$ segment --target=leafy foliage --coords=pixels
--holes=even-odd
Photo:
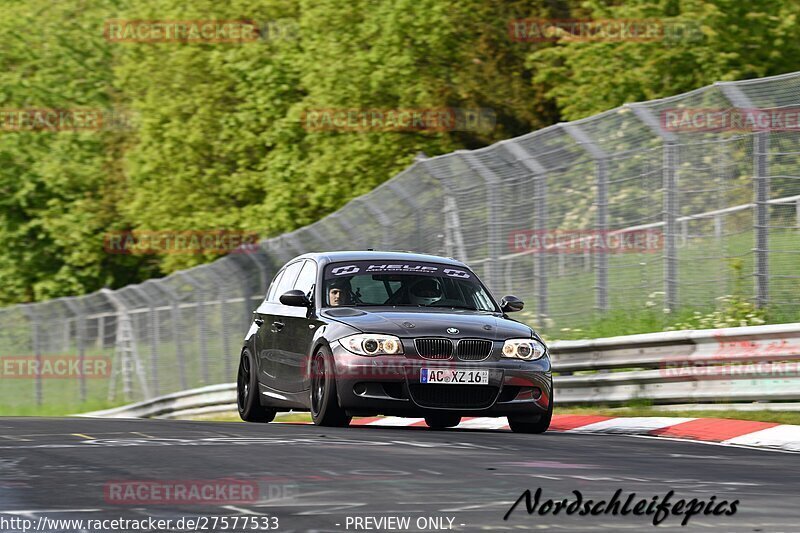
[[[627,103],[658,98],[689,91],[714,82],[762,77],[797,70],[800,66],[800,28],[797,24],[800,4],[791,0],[785,1],[756,0],[745,2],[734,0],[630,0],[623,3],[598,0],[590,0],[584,4],[591,19],[655,19],[684,30],[672,32],[672,39],[645,41],[628,40],[619,42],[560,40],[557,45],[533,51],[527,64],[536,66],[535,80],[549,86],[546,95],[555,99],[564,119],[575,120]]]
[[[0,250],[1,304],[32,301],[120,286],[214,259],[216,255],[129,256],[107,254],[102,246],[107,231],[222,229],[256,231],[264,238],[307,225],[378,185],[409,164],[420,150],[429,155],[479,147],[566,119],[578,118],[625,102],[672,95],[720,79],[739,79],[796,70],[800,61],[796,2],[789,1],[682,0],[615,2],[564,0],[299,0],[232,0],[228,2],[160,0],[72,0],[68,2],[0,0],[5,15],[0,21],[0,109],[40,108],[117,110],[135,117],[130,128],[106,128],[99,131],[0,131]],[[524,17],[576,18],[585,17],[663,17],[699,23],[703,35],[695,42],[664,46],[658,43],[521,43],[508,38],[508,21]],[[313,132],[302,127],[302,112],[324,108],[442,108],[492,108],[498,123],[492,131],[391,133]],[[255,20],[270,30],[257,42],[204,44],[111,42],[102,35],[108,19],[209,20]]]

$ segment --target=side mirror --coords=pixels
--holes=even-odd
[[[518,298],[512,295],[509,295],[502,298],[500,303],[501,309],[504,313],[520,311],[524,308],[524,302]]]
[[[293,289],[286,292],[280,296],[279,300],[281,304],[296,307],[309,307],[311,302],[301,290],[297,289]]]

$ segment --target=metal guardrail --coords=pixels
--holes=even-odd
[[[789,324],[655,333],[576,341],[558,341],[550,344],[555,373],[556,403],[562,405],[591,404],[617,404],[640,400],[677,408],[674,404],[691,403],[680,407],[684,409],[700,408],[712,410],[722,404],[728,409],[753,410],[760,407],[751,402],[765,402],[761,409],[800,410],[800,323]],[[218,413],[236,413],[236,383],[226,383],[176,393],[118,408],[88,413],[82,416],[115,417],[179,418]]]
[[[223,383],[179,392],[115,408],[78,415],[88,417],[121,418],[183,418],[218,413],[236,413],[236,383]]]
[[[800,324],[774,325],[656,333],[582,341],[562,341],[552,345],[554,368],[559,374],[556,378],[556,402],[562,404],[604,403],[611,404],[642,400],[656,404],[720,402],[800,401]]]

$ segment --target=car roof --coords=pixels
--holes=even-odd
[[[370,251],[338,251],[309,253],[299,256],[291,261],[302,258],[312,259],[320,263],[325,264],[334,262],[368,260],[405,261],[414,261],[431,262],[463,267],[468,268],[466,264],[452,258],[448,258],[432,255],[409,252],[385,251]]]

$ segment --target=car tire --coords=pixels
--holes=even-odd
[[[441,429],[451,428],[457,426],[461,421],[462,416],[450,414],[437,414],[425,416],[425,421],[429,428],[438,430]]]
[[[276,415],[276,410],[265,407],[260,404],[255,362],[253,357],[249,350],[246,349],[242,351],[237,376],[237,406],[240,417],[243,421],[265,423],[272,421]]]
[[[349,425],[352,419],[339,405],[332,353],[326,346],[321,346],[315,353],[312,359],[310,370],[311,375],[310,400],[310,409],[313,422],[318,426],[337,427],[345,427]]]
[[[512,431],[516,433],[539,434],[545,433],[548,429],[551,423],[553,412],[553,398],[551,394],[549,407],[546,413],[539,416],[537,421],[531,422],[527,419],[523,421],[514,419],[514,417],[508,417],[509,426]]]

